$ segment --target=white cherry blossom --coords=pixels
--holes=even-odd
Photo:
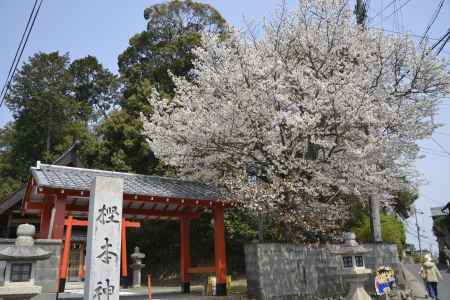
[[[216,37],[204,37],[204,47],[195,50],[196,58],[193,73],[195,79],[192,83],[182,78],[174,78],[177,93],[173,99],[163,99],[156,91],[150,100],[155,112],[151,118],[145,120],[145,130],[155,154],[164,161],[177,167],[184,176],[205,182],[220,183],[225,189],[227,198],[240,201],[251,208],[279,213],[284,221],[299,224],[308,230],[322,231],[325,223],[333,225],[346,217],[341,195],[355,195],[364,199],[367,194],[383,194],[394,189],[401,189],[405,178],[412,179],[416,174],[413,163],[419,154],[418,141],[430,136],[437,126],[433,121],[440,99],[450,92],[449,63],[419,48],[409,36],[389,35],[381,31],[369,29],[364,30],[356,25],[347,1],[333,0],[303,0],[293,12],[282,11],[264,26],[264,33],[258,38],[243,32],[233,31],[225,42]]]

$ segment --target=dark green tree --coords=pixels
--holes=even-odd
[[[7,106],[12,112],[14,120],[0,130],[0,174],[2,178],[2,183],[0,187],[0,195],[2,199],[24,182],[29,174],[29,167],[35,165],[37,160],[51,162],[66,150],[74,141],[80,139],[83,143],[83,149],[97,148],[98,140],[95,136],[92,126],[88,127],[89,123],[94,125],[100,118],[104,119],[117,102],[118,80],[112,73],[102,67],[94,57],[90,56],[71,62],[68,54],[61,55],[57,52],[51,53],[38,53],[32,56],[21,68],[15,77],[6,101]]]
[[[165,3],[157,4],[145,9],[144,16],[147,21],[147,30],[137,34],[130,39],[130,45],[119,57],[119,69],[124,85],[124,102],[122,106],[131,114],[137,114],[141,112],[149,112],[150,108],[146,100],[150,92],[148,85],[155,87],[161,92],[172,95],[174,86],[168,71],[177,76],[188,76],[192,66],[193,55],[191,49],[201,46],[201,34],[222,34],[226,33],[226,22],[219,12],[210,5],[196,2],[190,0],[184,1],[175,0]]]
[[[74,121],[77,108],[71,94],[71,74],[67,71],[70,63],[68,54],[61,55],[57,52],[51,53],[39,53],[32,56],[28,62],[24,64],[14,79],[10,92],[6,98],[6,104],[13,114],[14,122],[14,143],[11,150],[15,160],[23,166],[29,166],[35,164],[36,160],[42,160],[49,161],[55,158],[57,145],[63,138],[63,130],[67,124]]]
[[[109,112],[118,106],[119,98],[119,82],[116,76],[102,66],[94,56],[88,56],[83,58],[73,61],[69,67],[69,71],[72,77],[73,90],[75,100],[78,106],[77,113],[79,118],[86,123],[90,122],[96,124],[99,120],[107,118]]]
[[[20,178],[26,176],[22,174],[23,166],[20,161],[15,162],[14,157],[17,157],[17,153],[14,153],[14,149],[10,146],[15,144],[15,131],[13,123],[7,123],[4,127],[0,129],[0,178],[3,178],[0,182],[0,203],[4,196],[11,194],[19,188],[21,183]]]
[[[141,122],[139,118],[134,118],[123,110],[118,110],[110,114],[96,129],[97,142],[83,145],[83,159],[88,166],[102,169],[126,172],[133,172],[141,174],[168,175],[169,168],[166,168],[163,163],[155,158],[153,153],[150,149],[149,144],[141,132]]]
[[[395,191],[391,193],[392,197],[393,208],[395,212],[403,218],[405,219],[409,217],[410,213],[411,207],[418,198],[418,194],[416,192],[408,190],[402,190],[400,191]]]

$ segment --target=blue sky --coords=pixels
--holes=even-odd
[[[117,56],[128,46],[128,40],[132,35],[145,29],[145,21],[143,17],[144,8],[161,1],[141,0],[122,1],[100,0],[79,0],[75,1],[45,0],[22,60],[26,60],[29,56],[38,51],[47,52],[53,51],[68,52],[73,60],[87,55],[95,55],[103,65],[117,73]],[[431,140],[421,141],[426,157],[417,162],[418,169],[428,183],[420,188],[420,197],[416,205],[425,213],[419,216],[419,221],[424,229],[424,247],[429,248],[434,239],[431,230],[430,206],[441,206],[450,200],[450,155]],[[412,0],[396,13],[392,14],[395,10],[403,5],[408,0],[397,0],[397,6],[393,5],[380,14],[378,13],[391,1],[385,0],[372,0],[369,9],[369,17],[379,16],[371,19],[368,26],[403,32],[408,31],[419,35],[423,33],[439,0]],[[0,0],[0,73],[0,84],[3,84],[34,0]],[[232,24],[237,27],[243,27],[243,18],[258,20],[271,14],[276,7],[280,5],[281,0],[217,0],[213,1],[201,1],[213,5]],[[450,99],[446,99],[437,118],[444,126],[436,132],[434,139],[450,152]],[[450,0],[447,0],[441,13],[430,33],[430,37],[439,38],[450,26]],[[0,110],[0,127],[12,118],[10,113],[4,105]],[[297,0],[285,0],[290,8],[296,4]],[[449,58],[450,46],[447,46],[442,56]],[[408,240],[417,244],[414,235],[408,234]],[[414,228],[408,224],[408,231],[412,232]],[[412,218],[408,223],[413,224]]]

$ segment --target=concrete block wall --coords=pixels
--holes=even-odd
[[[366,267],[371,269],[374,271],[381,266],[389,266],[393,268],[396,273],[397,282],[401,285],[404,285],[404,280],[400,273],[401,271],[401,263],[398,254],[398,249],[395,244],[379,243],[375,243],[373,244],[363,244],[366,248],[371,249],[369,253],[365,255],[365,259]],[[371,281],[371,286],[373,290],[373,281]]]
[[[340,245],[329,245],[314,247],[308,246],[272,243],[262,244],[253,243],[245,245],[246,268],[249,299],[268,300],[283,300],[300,299],[305,300],[334,298],[345,295],[348,290],[348,286],[343,277],[341,257],[332,253],[339,249]],[[398,272],[400,271],[400,262],[398,258],[396,245],[386,244],[368,244],[363,245],[371,251],[364,257],[368,267],[374,269],[382,265],[388,265],[392,267]],[[374,292],[374,282],[372,277],[366,284],[368,292]]]
[[[33,300],[47,300],[56,299],[57,285],[57,280],[59,269],[59,265],[61,253],[62,240],[42,239],[35,240],[35,245],[46,251],[53,253],[47,260],[38,261],[36,265],[36,273],[35,284],[42,287],[42,294],[33,298]],[[11,246],[15,243],[15,239],[0,239],[0,250]],[[0,260],[0,285],[3,285],[4,280],[4,271],[6,266],[6,262]]]

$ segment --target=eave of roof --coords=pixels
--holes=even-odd
[[[215,187],[195,182],[181,180],[172,178],[134,174],[100,170],[79,168],[60,166],[41,164],[40,168],[31,167],[32,176],[37,186],[55,189],[73,190],[82,191],[89,191],[95,176],[118,177],[124,179],[124,194],[175,198],[203,200],[218,200],[219,194]]]

